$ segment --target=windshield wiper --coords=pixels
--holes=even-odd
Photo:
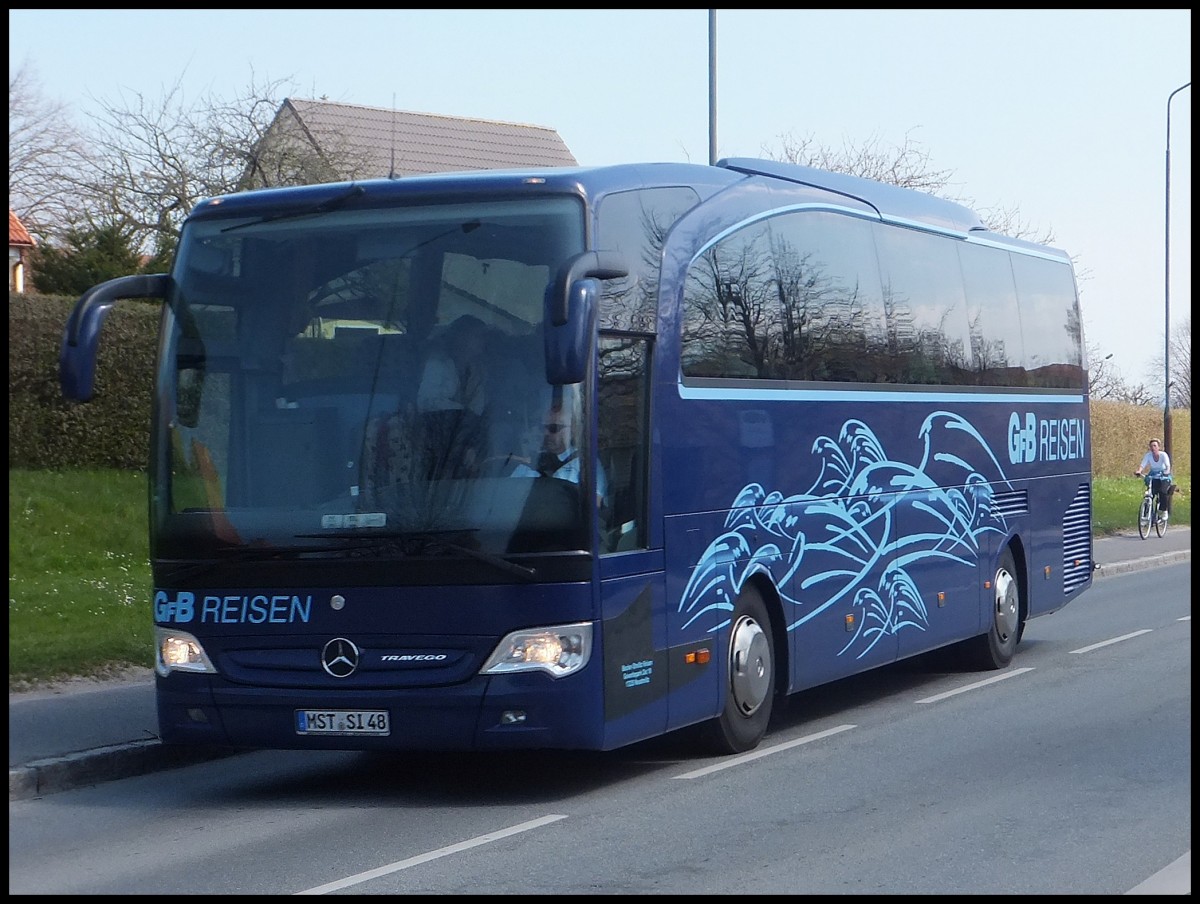
[[[365,193],[365,188],[359,185],[354,185],[347,192],[330,198],[309,207],[267,215],[256,219],[226,227],[220,231],[226,233],[248,227],[281,220],[297,218],[329,212],[340,207],[348,201]]]
[[[432,547],[467,556],[508,574],[530,581],[536,578],[537,573],[535,569],[520,565],[501,556],[481,551],[455,542],[433,532],[386,532],[351,530],[297,535],[300,539],[321,539],[325,538],[368,541],[352,548],[376,549],[381,550],[390,548],[396,549],[407,556],[416,555],[428,551]],[[453,531],[453,535],[461,535],[463,531]]]
[[[213,558],[176,566],[172,574],[172,580],[180,580],[221,565],[254,561],[300,559],[312,554],[342,553],[349,549],[364,548],[373,548],[376,544],[366,541],[350,547],[345,544],[296,547],[278,547],[266,545],[256,546],[240,546],[222,547],[212,551]]]

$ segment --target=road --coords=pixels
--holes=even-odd
[[[10,893],[167,894],[211,893],[514,894],[1123,894],[1167,872],[1190,881],[1190,751],[1190,562],[1106,578],[1061,612],[1031,622],[1012,667],[993,673],[932,672],[901,665],[795,696],[758,751],[741,757],[699,758],[677,737],[605,754],[371,756],[351,753],[260,752],[10,803]]]

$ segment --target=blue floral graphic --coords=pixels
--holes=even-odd
[[[822,612],[839,605],[857,609],[856,630],[840,653],[865,656],[880,640],[903,629],[925,630],[930,616],[909,569],[916,563],[936,558],[974,567],[985,534],[1007,532],[1006,517],[992,506],[995,490],[1013,488],[995,455],[972,424],[957,414],[941,410],[928,416],[918,432],[925,451],[915,465],[890,459],[874,432],[862,420],[846,420],[836,438],[820,436],[811,450],[820,459],[818,476],[807,492],[787,496],[752,482],[737,493],[721,535],[710,544],[698,562],[680,602],[679,611],[687,615],[686,624],[712,633],[727,625],[739,590],[750,576],[763,570],[772,574],[789,615],[788,631],[796,630]]]

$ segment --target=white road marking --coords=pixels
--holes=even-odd
[[[1084,653],[1139,636],[1147,633],[1151,633],[1151,629],[1143,629],[1134,632],[1097,643],[1070,651],[1070,653]]]
[[[917,700],[917,704],[938,702],[945,699],[1008,679],[1035,670],[1031,667],[1026,667],[1011,670],[987,679],[972,683],[950,691]]]
[[[738,756],[725,759],[718,763],[690,772],[674,776],[675,779],[689,779],[698,778],[719,771],[736,766],[779,752],[855,728],[856,725],[846,724],[784,743],[760,749]]]
[[[489,833],[400,861],[296,893],[302,895],[318,895],[336,891],[485,844],[519,834],[567,818],[567,815],[548,815],[504,829]]]

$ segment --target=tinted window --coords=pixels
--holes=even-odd
[[[1028,386],[1023,364],[1024,356],[1021,323],[1010,256],[1007,252],[990,247],[960,243],[958,249],[961,262],[967,302],[969,331],[977,382],[982,385]]]
[[[869,383],[873,384],[1082,388],[1083,380],[1081,332],[1071,270],[1067,264],[927,232],[830,212],[800,211],[749,224],[709,247],[693,262],[687,276],[682,317],[682,372],[689,377]]]
[[[973,382],[971,345],[962,276],[954,240],[909,229],[880,227],[876,232],[883,277],[883,305],[888,354],[892,364],[888,374],[888,382],[912,384],[960,384]]]
[[[607,196],[599,207],[596,247],[605,250],[619,250],[625,254],[631,273],[623,279],[604,282],[599,317],[601,329],[653,332],[656,324],[657,293],[663,243],[667,232],[679,217],[698,202],[698,195],[690,188],[672,187],[625,192]]]
[[[689,269],[685,290],[683,317],[682,368],[686,375],[710,377],[766,377],[765,350],[779,305],[769,297],[775,277],[769,230],[763,223],[739,231],[706,250]]]
[[[1081,388],[1084,384],[1084,371],[1082,365],[1082,334],[1078,308],[1075,302],[1074,282],[1070,269],[1066,265],[1045,259],[1013,254],[1013,265],[1023,324],[1034,324],[1033,328],[1025,327],[1023,331],[1026,369],[1032,386]]]
[[[886,348],[879,274],[868,222],[826,213],[789,214],[741,230],[707,251],[690,269],[685,293],[683,371],[690,376],[750,376],[765,379],[854,381],[882,379]]]

